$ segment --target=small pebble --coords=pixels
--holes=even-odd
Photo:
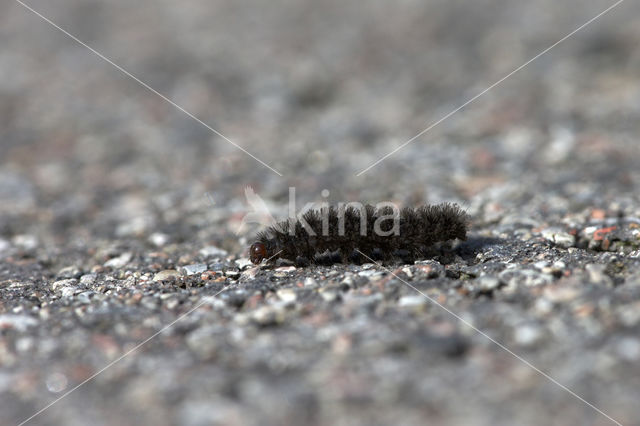
[[[619,341],[616,346],[616,350],[620,357],[625,360],[631,362],[637,362],[640,358],[640,342],[637,338],[627,337]]]
[[[596,284],[606,285],[611,286],[613,285],[613,280],[609,276],[605,274],[606,265],[600,264],[592,264],[594,263],[585,265],[585,270],[587,271],[590,281]]]
[[[160,299],[156,297],[152,296],[144,296],[140,301],[140,305],[147,309],[151,310],[155,310],[160,303]]]
[[[255,266],[254,265],[248,258],[242,258],[235,260],[236,265],[242,270],[251,267]]]
[[[133,256],[134,255],[130,252],[125,252],[119,256],[111,259],[104,263],[105,268],[106,267],[110,267],[116,269],[122,268],[123,267],[130,262]]]
[[[416,307],[425,305],[429,303],[429,300],[423,296],[419,295],[412,295],[408,296],[404,296],[398,300],[398,307]]]
[[[84,285],[89,285],[93,284],[96,280],[97,278],[97,274],[93,273],[89,273],[91,274],[86,274],[81,276],[80,279],[80,283]]]
[[[77,288],[73,287],[62,287],[61,289],[60,287],[61,296],[64,298],[68,298],[74,296],[77,290]]]
[[[253,268],[247,269],[242,272],[240,279],[243,280],[254,280],[259,270],[258,266]]]
[[[22,235],[17,235],[12,239],[12,243],[16,246],[24,250],[29,251],[33,250],[38,247],[39,242],[36,236],[27,234],[20,234]]]
[[[203,328],[199,328],[189,333],[186,337],[185,341],[187,346],[192,352],[196,354],[199,359],[206,360],[213,358],[217,353],[219,349],[219,345],[210,328],[204,327]]]
[[[76,298],[80,303],[87,304],[91,303],[91,298],[95,293],[92,291],[85,291],[79,294],[78,294]]]
[[[542,297],[536,300],[534,306],[535,311],[540,315],[545,315],[551,313],[553,309],[553,303],[547,299]]]
[[[62,279],[64,280],[59,280],[52,283],[51,288],[53,291],[57,291],[65,287],[72,287],[76,285],[78,280],[74,279]]]
[[[284,322],[285,318],[285,314],[283,309],[276,306],[272,306],[266,305],[267,306],[262,306],[253,311],[250,316],[252,320],[259,324],[264,326],[271,325],[276,325]]]
[[[319,286],[317,281],[312,277],[306,277],[304,281],[304,286],[307,288],[316,288]]]
[[[57,372],[49,375],[46,379],[45,383],[48,390],[53,393],[58,393],[62,392],[67,389],[68,384],[68,380],[66,376],[61,373]]]
[[[540,327],[528,324],[517,327],[515,330],[514,335],[515,342],[522,346],[529,347],[533,346],[539,341],[540,341],[543,335],[542,331]]]
[[[228,270],[224,272],[224,275],[230,278],[234,279],[238,278],[241,274],[240,271],[236,270]]]
[[[542,237],[552,242],[556,245],[563,248],[567,248],[571,247],[575,245],[576,238],[572,235],[557,228],[549,228],[542,231]]]
[[[289,302],[294,302],[297,298],[296,292],[292,289],[288,288],[284,289],[281,289],[276,292],[276,295],[284,302],[291,303]]]
[[[29,328],[38,325],[39,321],[31,316],[25,315],[0,314],[0,330],[8,328],[14,329],[20,332],[24,332]]]
[[[167,270],[164,270],[159,272],[154,275],[153,280],[153,281],[157,281],[168,280],[168,279],[180,277],[182,275],[176,270],[171,269]]]
[[[422,276],[431,279],[439,277],[444,275],[445,269],[443,265],[436,261],[432,260],[425,260],[423,261],[416,261],[413,269],[416,276],[420,277]]]
[[[371,277],[375,275],[379,275],[380,273],[381,272],[373,269],[368,269],[366,270],[365,270],[358,272],[358,275],[364,277]]]
[[[74,266],[69,266],[61,269],[57,274],[57,278],[62,279],[75,278],[79,278],[82,274],[82,272],[78,267]]]
[[[497,277],[491,276],[483,276],[478,278],[477,285],[478,289],[484,292],[490,292],[496,289],[501,285],[500,281]]]
[[[319,292],[320,295],[324,301],[328,302],[332,302],[338,299],[339,298],[339,294],[337,290],[333,289],[323,288],[321,288]]]
[[[184,275],[193,275],[201,273],[207,270],[207,265],[203,263],[200,263],[196,264],[192,264],[180,267],[180,272]]]
[[[503,271],[499,275],[499,279],[504,282],[510,287],[517,287],[518,285],[531,286],[540,286],[552,283],[554,281],[554,277],[550,274],[544,273],[531,269],[508,269]]]
[[[199,251],[200,255],[207,258],[218,258],[227,256],[227,251],[222,249],[215,246],[206,246]]]
[[[168,234],[162,233],[156,232],[158,233],[153,233],[149,236],[148,241],[152,244],[157,247],[161,247],[166,245],[170,240],[170,238]]]

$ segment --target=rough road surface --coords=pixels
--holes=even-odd
[[[65,425],[387,425],[581,425],[640,424],[640,4],[626,0],[364,174],[357,174],[613,4],[613,1],[504,0],[403,2],[315,1],[139,1],[31,0],[28,5],[254,155],[282,176],[230,144],[15,1],[5,0],[0,6],[0,425]],[[447,201],[460,203],[473,219],[469,239],[440,249],[432,258],[412,264],[256,267],[248,262],[246,250],[259,226],[249,223],[236,233],[250,207],[244,188],[250,185],[277,219],[285,218],[293,187],[297,210],[312,201],[392,201],[404,206]]]

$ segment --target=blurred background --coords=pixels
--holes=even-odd
[[[115,1],[33,0],[32,7],[280,172],[281,178],[14,1],[0,4],[0,235],[36,234],[52,242],[144,234],[170,229],[177,239],[212,239],[232,250],[240,250],[230,232],[238,224],[233,212],[247,209],[243,194],[245,185],[284,210],[290,186],[296,186],[299,203],[320,199],[320,190],[329,189],[331,201],[395,201],[406,204],[450,200],[463,202],[479,222],[499,219],[495,212],[513,209],[542,218],[556,207],[578,210],[588,204],[610,205],[613,196],[624,210],[626,194],[634,194],[640,181],[638,163],[640,35],[640,5],[625,2],[363,175],[358,173],[612,4],[608,1],[437,1],[300,1]],[[216,204],[211,208],[208,191]]]
[[[613,4],[614,0],[378,0],[266,1],[209,0],[27,0],[30,6],[281,173],[270,170],[13,0],[0,2],[0,394],[0,424],[25,418],[229,282],[243,284],[151,343],[139,357],[131,357],[40,418],[34,424],[289,424],[304,423],[349,424],[403,423],[464,424],[538,424],[542,414],[549,424],[612,424],[481,336],[457,338],[460,325],[396,282],[382,289],[367,271],[351,273],[351,293],[319,297],[320,284],[333,291],[352,264],[327,272],[299,268],[296,272],[247,269],[246,248],[254,229],[235,235],[248,206],[244,188],[251,186],[276,215],[286,216],[290,187],[295,187],[298,208],[330,191],[329,201],[394,202],[406,205],[452,201],[461,203],[473,219],[471,235],[502,242],[458,261],[451,275],[437,262],[411,266],[415,279],[475,324],[503,340],[619,420],[637,419],[640,276],[633,258],[615,255],[637,251],[640,207],[640,3],[627,0],[362,175],[356,175]],[[620,218],[627,220],[615,247],[596,230]],[[199,272],[171,281],[156,277],[184,266]],[[440,268],[441,278],[425,281],[428,268]],[[491,289],[509,284],[511,292],[493,293]],[[297,297],[295,309],[281,307]]]

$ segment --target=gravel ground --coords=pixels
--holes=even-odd
[[[612,1],[503,0],[403,2],[309,1],[140,1],[32,0],[29,5],[280,172],[280,177],[12,0],[0,5],[0,425],[19,424],[78,385],[82,386],[29,421],[32,425],[267,425],[286,424],[583,425],[640,424],[640,78],[640,4],[624,2],[361,176],[361,171],[611,5]],[[447,201],[460,203],[473,219],[468,240],[438,248],[432,258],[412,264],[255,267],[247,261],[247,248],[259,226],[237,231],[249,207],[244,191],[250,185],[278,219],[286,216],[291,187],[299,210],[308,201],[392,201],[406,206]]]

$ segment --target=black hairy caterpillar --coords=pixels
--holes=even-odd
[[[400,210],[389,205],[377,209],[370,205],[362,205],[358,208],[352,207],[326,207],[306,212],[298,221],[283,221],[258,234],[256,240],[249,249],[250,259],[255,265],[265,260],[272,262],[281,257],[302,266],[312,263],[354,262],[359,263],[368,257],[377,260],[388,261],[394,258],[409,260],[424,258],[426,249],[436,243],[454,239],[465,240],[469,219],[468,215],[456,204],[444,203],[437,205],[427,205],[414,208],[407,207]]]

